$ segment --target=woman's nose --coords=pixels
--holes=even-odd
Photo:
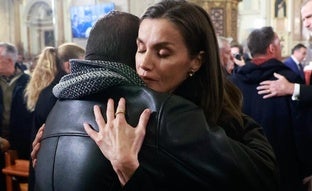
[[[147,52],[144,53],[146,54],[141,54],[140,57],[139,61],[140,60],[139,66],[143,69],[146,70],[151,70],[153,67],[153,59],[151,54],[147,51]]]

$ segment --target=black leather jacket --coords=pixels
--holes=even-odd
[[[138,87],[113,87],[96,95],[90,96],[82,100],[68,100],[58,101],[51,112],[47,120],[36,167],[36,189],[47,191],[53,190],[64,191],[125,190],[190,190],[237,190],[262,191],[277,190],[277,173],[274,156],[271,147],[263,135],[259,126],[248,118],[246,118],[246,125],[239,141],[229,138],[221,127],[210,127],[206,122],[205,117],[201,109],[189,101],[173,95],[156,93],[146,88]],[[126,99],[126,117],[129,124],[136,126],[141,113],[146,107],[152,110],[143,145],[139,154],[140,166],[125,187],[121,188],[117,177],[110,163],[103,155],[95,143],[84,131],[83,122],[91,124],[94,129],[98,130],[93,113],[93,108],[95,104],[101,105],[102,111],[106,111],[106,102],[108,98],[114,98],[116,104],[121,96]]]

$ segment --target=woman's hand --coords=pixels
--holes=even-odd
[[[96,143],[99,147],[101,151],[104,155],[111,163],[122,185],[124,186],[134,173],[139,166],[138,155],[140,149],[142,145],[145,135],[146,126],[150,115],[150,109],[145,109],[142,113],[140,117],[139,122],[136,128],[134,128],[128,124],[125,118],[125,99],[121,98],[119,101],[118,106],[115,114],[114,107],[114,101],[111,99],[108,100],[106,113],[107,119],[107,124],[105,121],[100,110],[99,106],[94,106],[95,119],[99,128],[99,132],[94,131],[88,124],[84,123],[84,127],[87,133]]]
[[[45,129],[45,124],[43,124],[39,129],[34,140],[32,144],[32,149],[33,149],[31,153],[32,164],[33,168],[35,167],[37,160],[37,155],[39,151],[40,147],[40,143],[43,135],[44,127]]]

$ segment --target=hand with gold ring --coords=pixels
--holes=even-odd
[[[115,116],[115,117],[119,114],[125,114],[125,111],[123,111],[119,110],[121,111],[116,111]]]
[[[114,109],[114,101],[111,99],[108,100],[106,112],[107,120],[106,123],[103,117],[99,106],[94,106],[94,110],[95,118],[97,124],[99,128],[99,132],[92,129],[88,123],[84,123],[85,130],[89,136],[93,139],[100,149],[103,154],[111,163],[114,169],[118,176],[120,182],[123,186],[130,179],[139,165],[138,158],[138,154],[143,142],[145,134],[147,124],[150,114],[150,110],[146,109],[141,113],[139,121],[137,127],[134,128],[126,122],[125,115],[124,115],[126,110],[125,105],[125,99],[121,98],[119,101],[115,114]]]

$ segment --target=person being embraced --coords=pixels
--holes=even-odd
[[[90,33],[86,50],[86,62],[72,61],[72,73],[64,77],[59,84],[54,87],[54,93],[60,98],[46,122],[44,133],[40,130],[35,141],[32,156],[37,167],[45,164],[41,157],[50,152],[43,148],[48,134],[59,126],[75,125],[76,136],[78,131],[86,138],[82,131],[86,131],[96,143],[107,160],[94,160],[93,155],[84,156],[84,152],[94,150],[92,142],[87,141],[79,144],[79,159],[72,156],[74,149],[70,148],[61,154],[63,158],[68,155],[78,163],[75,167],[91,169],[91,165],[95,172],[75,170],[80,181],[92,186],[86,180],[95,176],[107,184],[111,190],[185,190],[191,187],[195,190],[230,190],[278,190],[278,172],[272,148],[263,134],[261,127],[250,118],[241,112],[241,95],[237,88],[224,78],[220,62],[216,35],[210,18],[206,11],[198,6],[187,1],[162,1],[148,8],[142,17],[137,39],[136,64],[137,77],[126,67],[115,63],[114,57],[110,57],[105,46],[125,41],[120,36],[113,38],[116,42],[112,44],[102,39],[104,28],[98,32],[99,21]],[[72,87],[69,82],[89,67],[96,70],[103,67],[112,71],[116,74],[132,74],[127,80],[132,82],[99,87],[98,92],[88,92],[90,86],[84,86],[85,93],[74,95]],[[65,120],[64,112],[57,108],[67,108],[74,120]],[[111,74],[97,76],[98,82],[113,78]],[[95,104],[100,106],[94,106],[95,122],[89,110]],[[49,118],[54,122],[54,126],[48,130]],[[62,125],[54,120],[61,116]],[[101,113],[101,109],[106,110],[105,119]],[[112,53],[122,55],[117,48]],[[60,172],[68,174],[73,171],[60,170]],[[75,103],[75,107],[69,108],[71,102]],[[95,168],[102,164],[106,168]],[[119,99],[118,105],[115,111],[115,104]],[[66,136],[65,142],[72,138]],[[61,166],[71,170],[65,164]],[[116,26],[109,25],[110,30]],[[103,191],[104,187],[96,187]],[[80,118],[74,117],[79,113]],[[98,74],[105,74],[104,70]],[[35,173],[45,172],[40,170]],[[84,123],[84,129],[80,126]],[[143,79],[144,83],[137,78]],[[121,43],[124,50],[124,43]]]

